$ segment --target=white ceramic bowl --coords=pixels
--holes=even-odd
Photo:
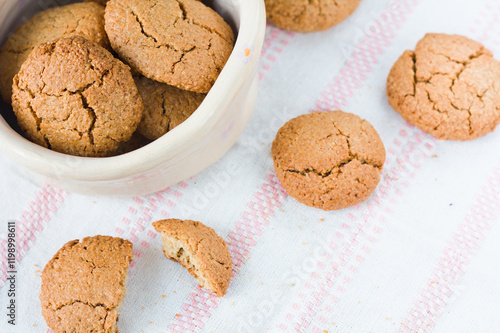
[[[265,9],[263,0],[212,0],[211,4],[233,27],[238,34],[234,50],[216,82],[196,112],[182,124],[155,141],[135,151],[115,157],[97,158],[77,157],[58,153],[37,145],[25,139],[11,128],[4,119],[0,116],[0,151],[14,161],[32,171],[32,174],[42,177],[49,183],[69,191],[95,195],[116,195],[123,196],[144,195],[160,190],[196,174],[222,157],[235,142],[242,132],[252,113],[257,97],[257,68],[265,33]],[[20,18],[25,18],[40,10],[40,5],[51,1],[27,0],[22,1],[0,0],[0,35],[2,43],[12,28],[12,22],[20,22]],[[55,0],[51,3],[67,4],[74,1]]]

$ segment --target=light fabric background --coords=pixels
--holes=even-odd
[[[41,269],[66,241],[98,234],[120,236],[133,241],[135,257],[129,271],[128,292],[119,321],[120,332],[500,332],[500,130],[472,142],[440,142],[407,123],[388,105],[385,93],[385,81],[391,66],[405,49],[411,49],[426,32],[459,33],[481,41],[500,58],[500,2],[496,0],[363,0],[355,14],[342,24],[326,32],[303,34],[287,32],[268,26],[259,74],[260,94],[254,115],[237,144],[216,164],[194,177],[150,196],[131,198],[90,197],[66,192],[40,182],[0,154],[0,255],[0,332],[49,332],[40,313],[39,295]],[[312,110],[341,109],[369,120],[380,134],[388,153],[380,185],[369,200],[353,208],[329,213],[309,208],[288,197],[275,177],[270,154],[270,145],[278,128],[291,118]],[[179,265],[163,258],[160,241],[151,225],[152,221],[170,217],[199,220],[215,229],[229,244],[234,263],[234,274],[227,295],[220,299],[198,287],[196,281]],[[6,224],[8,220],[17,220],[20,261],[18,265],[17,326],[7,325],[7,289],[5,285]]]

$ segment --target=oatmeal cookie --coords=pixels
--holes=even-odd
[[[104,7],[94,3],[75,3],[64,6],[53,8],[45,11],[35,16],[20,26],[8,40],[4,44],[0,50],[0,94],[3,100],[10,103],[11,101],[13,78],[19,71],[21,66],[35,47],[46,42],[51,42],[57,39],[65,37],[70,37],[78,35],[97,43],[106,48],[110,49],[109,41],[104,28]]]
[[[105,28],[108,34],[112,47],[120,57],[136,71],[146,77],[161,82],[186,90],[202,93],[208,92],[214,83],[226,62],[233,48],[234,38],[233,32],[227,23],[214,11],[197,0],[112,0],[107,3],[105,14]]]
[[[198,281],[201,286],[210,290],[221,297],[225,294],[229,285],[232,274],[232,261],[226,243],[221,237],[216,234],[214,230],[197,221],[172,219],[154,222],[153,225],[156,231],[161,233],[164,254],[167,258],[178,262],[186,268]]]
[[[328,0],[265,0],[267,16],[268,20],[279,28],[301,32],[310,32],[326,30],[342,22],[356,10],[361,0],[338,0],[334,1]]]
[[[142,76],[134,78],[139,92],[142,98],[144,105],[144,111],[142,119],[138,127],[138,132],[148,139],[153,140],[157,139],[175,127],[179,125],[192,115],[202,102],[206,95],[179,89],[169,85],[151,80]]]
[[[375,189],[379,182],[381,172],[385,159],[385,148],[378,134],[370,123],[353,114],[336,111],[314,112],[310,114],[302,115],[287,122],[278,132],[272,146],[272,155],[277,176],[289,195],[300,202],[309,206],[325,210],[336,210],[355,205],[367,199]]]
[[[20,126],[30,140],[38,144],[63,153],[82,156],[106,156],[118,148],[119,143],[128,141],[135,130],[142,116],[143,108],[142,101],[128,67],[110,54],[107,50],[96,44],[77,36],[43,44],[35,48],[14,79],[13,92],[13,108]]]
[[[406,51],[397,61],[391,70],[387,80],[387,92],[389,104],[410,123],[440,139],[449,140],[472,140],[491,132],[500,122],[500,62],[493,58],[492,53],[479,43],[462,36],[441,34],[427,34],[417,45],[415,51]]]
[[[116,324],[126,292],[126,281],[129,264],[132,259],[132,245],[129,241],[108,236],[85,237],[81,242],[77,240],[71,241],[65,244],[46,265],[42,273],[42,282],[40,298],[42,307],[42,314],[47,324],[54,333],[72,332],[85,332],[118,333]]]

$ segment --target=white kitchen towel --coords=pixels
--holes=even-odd
[[[198,175],[157,193],[145,197],[125,198],[90,197],[67,192],[39,182],[9,159],[0,154],[0,268],[0,332],[49,332],[41,314],[39,298],[42,269],[59,248],[69,240],[100,234],[125,237],[134,243],[134,259],[129,272],[128,291],[117,327],[123,332],[500,332],[500,129],[486,136],[470,142],[439,141],[405,122],[387,103],[385,84],[389,70],[405,49],[412,49],[427,31],[462,34],[482,42],[500,58],[500,2],[496,0],[363,0],[356,12],[342,24],[324,32],[301,34],[268,27],[259,73],[260,88],[257,106],[250,122],[235,146],[219,161]],[[367,119],[379,133],[387,149],[387,159],[379,186],[370,199],[355,207],[338,211],[326,212],[304,206],[288,196],[275,176],[269,149],[278,128],[291,118],[311,111],[341,109]],[[234,264],[234,272],[227,295],[220,299],[198,286],[196,281],[178,264],[164,259],[159,238],[150,224],[154,221],[168,217],[199,220],[211,227],[228,242]],[[17,221],[18,257],[15,290],[16,314],[15,327],[8,323],[10,281],[7,277],[7,221]]]

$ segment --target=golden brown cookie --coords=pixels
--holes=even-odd
[[[13,78],[18,72],[24,62],[28,57],[34,47],[46,42],[51,42],[59,38],[78,35],[97,43],[106,48],[110,48],[109,42],[104,27],[104,7],[94,3],[76,3],[47,10],[35,16],[19,27],[9,39],[4,44],[0,50],[0,92],[2,99],[9,103],[11,102]]]
[[[367,199],[375,189],[380,179],[380,175],[385,159],[385,148],[378,134],[370,123],[353,114],[336,111],[314,112],[310,114],[302,115],[289,121],[279,130],[272,146],[272,154],[277,175],[288,194],[300,202],[309,206],[326,210],[336,210],[355,205]]]
[[[40,45],[35,48],[14,79],[13,92],[13,108],[19,124],[29,139],[38,144],[56,151],[74,155],[87,156],[107,156],[117,148],[119,143],[129,140],[135,130],[142,116],[143,106],[129,68],[100,46],[78,36]]]
[[[210,290],[221,297],[225,294],[229,285],[232,272],[232,261],[226,243],[221,237],[217,235],[213,229],[206,226],[199,222],[188,220],[168,219],[152,223],[156,231],[161,233],[164,254],[167,258],[178,262],[186,268],[198,281],[201,286]]]
[[[142,98],[144,105],[144,112],[138,130],[144,137],[151,140],[155,140],[183,122],[199,107],[206,95],[179,89],[175,87],[140,76],[134,78],[139,92]]]
[[[500,62],[494,59],[490,51],[486,49],[480,44],[463,36],[440,34],[427,34],[417,45],[415,51],[406,51],[395,64],[391,70],[387,82],[387,93],[390,105],[403,116],[405,120],[440,139],[451,140],[472,140],[493,131],[500,122]]]
[[[77,239],[66,243],[47,264],[42,273],[42,281],[40,298],[42,307],[42,314],[47,324],[54,333],[73,332],[87,332],[114,333],[118,332],[116,324],[126,292],[126,281],[129,264],[132,259],[132,245],[129,241],[108,236],[85,237],[80,243]]]
[[[279,28],[301,32],[310,32],[326,30],[342,22],[356,10],[361,0],[338,0],[334,1],[330,0],[265,0],[266,11],[268,20]]]
[[[119,56],[135,70],[148,78],[186,90],[203,93],[208,92],[212,86],[226,62],[233,48],[234,36],[232,31],[228,24],[214,11],[197,0],[112,0],[107,3],[105,14],[105,28],[107,32],[112,46]]]

